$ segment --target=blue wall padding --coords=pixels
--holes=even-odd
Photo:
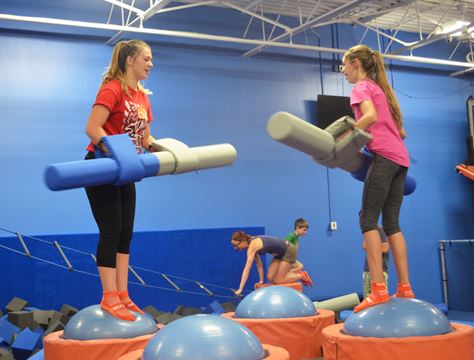
[[[128,183],[139,181],[145,176],[145,169],[136,151],[136,149],[128,134],[122,134],[120,135],[106,136],[102,137],[102,141],[110,152],[110,156],[117,162],[119,170],[118,176],[114,182],[114,185],[122,185]]]
[[[225,302],[235,298],[231,291],[208,285],[209,284],[237,289],[246,258],[245,252],[235,251],[229,243],[233,231],[243,230],[252,235],[264,234],[264,227],[235,228],[140,232],[134,233],[131,248],[130,264],[134,266],[199,281],[215,294],[225,297],[211,297],[194,283],[170,277],[183,291],[164,290],[132,284],[128,287],[133,299],[140,306],[152,305],[159,310],[172,312],[179,305],[200,308],[215,300]],[[98,276],[83,275],[78,271],[68,271],[0,248],[0,272],[5,279],[14,279],[0,294],[0,304],[7,304],[14,295],[27,300],[31,305],[41,309],[59,309],[65,302],[80,309],[100,302],[101,290]],[[98,234],[77,234],[73,235],[60,235],[36,236],[47,241],[58,241],[75,270],[97,274],[97,267],[90,256],[71,251],[65,247],[70,247],[87,253],[95,254],[97,244]],[[63,259],[53,246],[25,238],[24,239],[32,255],[65,266]],[[136,269],[137,273],[150,285],[171,289],[170,285],[160,275]],[[2,238],[2,244],[11,247],[21,249],[18,240],[13,238]],[[245,290],[250,290],[254,283],[258,281],[257,271],[254,266]],[[129,281],[138,282],[133,275],[129,273]]]

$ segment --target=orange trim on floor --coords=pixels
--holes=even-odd
[[[399,338],[378,338],[353,336],[342,333],[343,324],[334,325],[327,327],[322,331],[324,360],[389,360],[412,359],[422,360],[435,359],[451,360],[470,359],[474,359],[474,328],[468,325],[452,323],[453,332],[442,335]]]
[[[267,351],[269,355],[264,360],[288,360],[290,359],[288,351],[282,348],[265,344],[262,344],[263,348]],[[116,360],[141,360],[142,355],[144,350],[136,350],[132,352],[125,354]]]
[[[263,344],[269,344],[286,349],[290,355],[290,360],[294,360],[318,358],[322,356],[322,338],[321,333],[324,328],[335,323],[335,315],[333,311],[320,309],[317,315],[313,316],[296,318],[272,319],[257,319],[235,318],[233,312],[227,313],[220,315],[236,321],[245,326],[252,331]]]
[[[302,283],[298,282],[295,282],[293,283],[276,284],[270,283],[258,284],[256,287],[257,289],[272,286],[283,286],[287,287],[292,288],[298,291],[303,292],[303,287]]]
[[[144,348],[149,341],[155,334],[150,334],[128,339],[108,339],[86,340],[75,340],[62,338],[64,331],[58,331],[47,335],[44,339],[44,358],[48,360],[86,360],[109,359],[116,359],[125,354],[131,351]]]

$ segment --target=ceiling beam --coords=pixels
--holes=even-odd
[[[128,27],[138,22],[140,27],[143,26],[143,22],[147,20],[157,13],[161,9],[167,6],[172,0],[158,0],[140,15],[136,15],[138,16],[128,24]],[[106,43],[112,45],[119,41],[126,33],[123,31],[119,31],[109,39]]]
[[[272,39],[272,41],[282,41],[287,39],[296,34],[304,31],[318,24],[318,23],[327,21],[335,18],[341,14],[351,10],[366,2],[363,0],[354,0],[330,11],[323,15],[317,17],[299,26],[294,28],[289,32],[280,35]],[[244,56],[252,56],[261,51],[267,46],[259,46],[245,53]]]
[[[200,33],[154,29],[149,29],[141,27],[130,27],[119,25],[89,22],[67,20],[41,17],[22,16],[6,14],[0,14],[0,20],[24,22],[37,23],[51,25],[65,26],[94,29],[109,31],[128,32],[161,36],[165,36],[231,43],[237,43],[254,46],[275,47],[318,52],[337,53],[343,54],[348,50],[332,48],[279,42],[273,41],[266,41],[214,35]],[[402,61],[467,68],[471,69],[474,68],[474,64],[465,62],[461,62],[441,59],[399,55],[387,54],[382,54],[384,58]]]
[[[450,38],[452,35],[460,31],[460,29],[456,29],[449,32],[442,34],[438,34],[422,40],[412,43],[409,45],[402,48],[400,48],[390,52],[392,54],[399,54],[405,51],[411,51],[416,49],[433,43],[442,40]]]

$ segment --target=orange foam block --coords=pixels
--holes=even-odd
[[[453,331],[447,334],[441,335],[398,338],[380,338],[353,336],[342,333],[343,324],[334,325],[327,327],[322,331],[323,343],[324,360],[389,360],[412,359],[438,359],[447,360],[474,359],[474,328],[468,325],[451,323]]]
[[[265,344],[262,345],[264,349],[268,355],[264,360],[289,360],[290,358],[289,353],[285,349]],[[136,350],[132,352],[126,354],[118,358],[118,360],[142,360],[143,349],[141,350]]]
[[[109,359],[117,359],[122,355],[138,349],[143,349],[150,340],[156,334],[150,334],[128,339],[108,339],[86,340],[63,339],[63,331],[58,331],[47,335],[44,339],[44,358],[48,360],[86,360]]]
[[[335,323],[335,313],[329,310],[319,309],[317,315],[305,317],[274,319],[257,319],[235,318],[233,312],[227,313],[220,315],[236,321],[245,326],[252,331],[263,344],[268,344],[286,349],[290,355],[289,359],[294,360],[318,358],[322,356],[322,338],[321,333],[324,328]]]

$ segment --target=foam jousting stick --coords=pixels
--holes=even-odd
[[[372,159],[370,153],[360,150],[373,138],[370,134],[360,129],[356,128],[354,119],[348,116],[343,117],[337,120],[325,129],[321,129],[293,115],[286,112],[278,112],[271,116],[267,124],[267,132],[273,139],[286,145],[309,155],[317,162],[330,168],[338,167],[351,173],[353,177],[363,182]],[[416,188],[416,181],[409,173],[406,178],[404,195],[410,195]]]
[[[319,309],[324,309],[331,310],[335,312],[339,312],[345,310],[351,310],[360,303],[357,293],[350,294],[334,298],[319,302],[316,301],[312,303]]]
[[[48,166],[45,171],[44,178],[46,184],[49,189],[55,191],[106,184],[121,185],[127,183],[136,182],[147,177],[182,173],[199,170],[230,165],[234,162],[237,156],[237,150],[230,144],[220,144],[190,148],[180,141],[170,138],[154,140],[153,147],[157,152],[137,154],[135,147],[127,134],[102,137],[102,142],[108,151],[108,156],[93,159],[53,164]],[[96,156],[101,154],[96,150]]]

